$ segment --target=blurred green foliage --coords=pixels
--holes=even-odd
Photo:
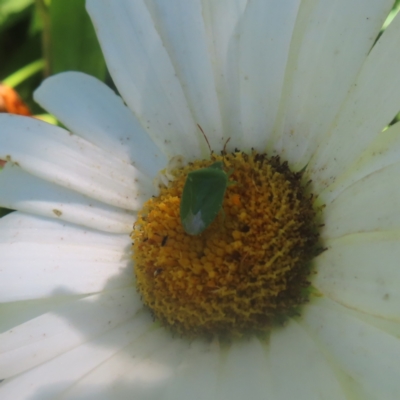
[[[50,47],[51,73],[56,73],[67,70],[79,70],[104,80],[106,75],[106,66],[92,24],[84,7],[84,0],[52,0],[50,8],[50,19],[51,27],[50,32],[51,36]]]
[[[44,112],[32,99],[32,93],[46,76],[68,70],[76,70],[88,73],[104,81],[107,75],[107,69],[95,33],[93,26],[85,10],[85,0],[0,0],[0,80],[13,87],[17,86],[17,91],[35,114]]]
[[[4,31],[26,15],[28,15],[31,11],[34,0],[0,0],[0,33]]]

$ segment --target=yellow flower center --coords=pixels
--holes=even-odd
[[[171,171],[174,178],[167,187],[160,188],[160,196],[149,199],[140,212],[132,234],[134,263],[138,289],[145,303],[157,319],[177,333],[191,337],[200,335],[241,336],[245,334],[268,332],[275,323],[280,323],[289,316],[297,313],[299,306],[307,300],[310,269],[309,261],[315,256],[318,237],[316,226],[316,213],[312,206],[312,196],[306,194],[301,182],[301,173],[291,173],[286,163],[281,164],[278,157],[267,158],[265,154],[237,152],[220,156],[213,154],[210,160],[195,161],[187,166]],[[180,220],[180,201],[187,174],[197,169],[206,167],[216,161],[223,161],[226,171],[234,171],[229,179],[236,183],[228,186],[221,212],[204,232],[196,236],[186,234]]]

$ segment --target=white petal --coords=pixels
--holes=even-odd
[[[372,141],[393,118],[400,109],[400,81],[397,67],[400,62],[400,50],[398,45],[400,38],[400,15],[398,15],[386,30],[371,51],[347,97],[345,102],[329,133],[311,160],[306,172],[307,176],[312,176],[315,192],[318,193],[334,181],[337,176],[348,168],[362,153],[368,147]]]
[[[202,0],[204,21],[208,35],[209,47],[213,55],[215,81],[220,105],[225,136],[232,139],[227,144],[227,151],[233,151],[242,140],[243,132],[240,119],[240,106],[239,73],[238,65],[239,53],[237,26],[247,4],[247,0]]]
[[[47,78],[34,93],[35,100],[44,108],[54,115],[71,131],[127,163],[132,163],[141,171],[153,179],[161,169],[165,168],[167,159],[154,144],[130,110],[125,106],[121,98],[114,93],[111,89],[100,81],[88,75],[78,72],[67,72]]]
[[[103,203],[66,188],[36,177],[24,171],[20,168],[8,162],[0,173],[0,204],[5,207],[43,216],[50,217],[87,227],[109,232],[122,233],[130,233],[136,218],[133,212]]]
[[[201,0],[184,1],[178,0],[170,0],[166,2],[162,0],[145,0],[159,34],[167,50],[186,97],[195,122],[201,126],[213,150],[217,152],[223,149],[224,144],[220,111],[216,90],[210,54],[208,50],[207,36],[202,16]]]
[[[134,210],[141,208],[143,202],[153,195],[155,191],[150,179],[133,166],[118,159],[106,151],[99,148],[79,137],[71,134],[63,129],[29,117],[22,117],[4,113],[0,118],[0,124],[3,131],[0,137],[0,158],[16,163],[28,172],[41,178],[77,191],[90,197],[118,207]]]
[[[318,341],[330,355],[337,364],[341,368],[363,387],[372,399],[397,400],[400,392],[400,362],[400,340],[348,314],[345,308],[336,306],[327,300],[322,299],[314,304],[307,305],[302,320]]]
[[[47,399],[52,400],[74,385],[88,373],[145,332],[153,322],[148,314],[143,314],[126,323],[124,323],[109,331],[39,366],[3,383],[0,387],[0,397],[6,399],[10,398],[19,399],[28,399],[36,397],[41,400]]]
[[[48,220],[37,217],[25,218],[19,214],[15,213],[0,219],[0,300],[5,302],[54,296],[60,296],[98,292],[106,288],[124,287],[133,283],[133,266],[128,254],[131,244],[129,236],[110,234],[88,230],[55,220]],[[19,224],[21,218],[23,223]]]
[[[218,380],[219,388],[216,399],[221,400],[244,400],[242,399],[254,400],[275,399],[272,390],[272,382],[267,362],[267,355],[262,345],[258,339],[254,338],[248,341],[236,342],[232,344],[224,361],[222,370]]]
[[[324,209],[324,215],[323,219],[325,226],[321,232],[323,239],[327,237],[332,238],[358,232],[379,231],[396,229],[400,229],[400,215],[399,211],[400,199],[400,185],[398,184],[400,173],[400,162],[373,173],[358,181],[346,189],[331,203]]]
[[[344,394],[341,386],[337,379],[332,367],[325,358],[321,350],[316,343],[305,331],[302,327],[292,320],[283,329],[276,329],[271,332],[269,357],[272,375],[273,385],[277,400],[286,400],[290,399],[303,400],[341,400],[339,399],[347,400],[347,396]]]
[[[398,122],[377,136],[371,144],[349,169],[339,176],[333,184],[329,186],[319,194],[320,202],[327,205],[331,202],[345,189],[359,180],[383,168],[400,161],[400,122]]]
[[[314,260],[317,272],[312,284],[325,295],[346,306],[381,317],[400,321],[400,271],[398,264],[400,253],[399,241],[400,237],[400,231],[393,232],[381,232],[350,235],[341,238],[326,241],[327,250]]]
[[[7,303],[0,303],[0,333],[7,331],[18,325],[22,324],[45,313],[52,311],[57,307],[65,303],[70,302],[83,297],[83,295],[74,296],[69,296],[55,297],[42,299],[22,301]]]
[[[268,137],[271,135],[277,113],[280,100],[292,34],[300,2],[299,0],[287,0],[283,2],[277,2],[273,0],[254,0],[249,3],[238,27],[240,60],[239,61],[239,71],[242,127],[244,133],[243,142],[238,145],[241,149],[249,150],[253,148],[261,152],[265,151]]]
[[[182,362],[176,370],[176,378],[173,384],[168,386],[165,395],[165,400],[186,400],[188,397],[188,393],[190,393],[190,400],[220,400],[216,395],[216,389],[218,377],[220,356],[220,349],[218,343],[214,341],[208,344],[200,341],[194,341],[186,353]]]
[[[189,109],[185,96],[170,59],[155,28],[150,15],[142,0],[138,0],[133,2],[124,0],[116,1],[97,0],[93,1],[88,0],[86,6],[95,26],[97,33],[109,70],[118,89],[127,104],[133,111],[156,145],[169,157],[180,154],[192,159],[200,156],[199,142],[203,148],[206,144],[198,129]]]
[[[188,349],[189,345],[182,339],[173,339],[162,328],[146,334],[101,365],[81,381],[62,398],[75,400],[91,398],[100,399],[113,399],[158,400],[163,399],[166,388],[174,380],[174,376],[177,366],[182,358],[184,352]]]
[[[98,335],[106,332],[122,323],[131,319],[142,306],[139,297],[134,288],[126,288],[87,297],[83,299],[70,302],[60,306],[50,313],[44,314],[12,329],[0,335],[0,378],[10,377],[43,363],[76,347],[81,344],[95,339]]]
[[[320,302],[324,302],[327,304],[335,305],[337,309],[345,310],[345,313],[356,318],[363,321],[369,325],[374,326],[383,331],[384,331],[392,336],[400,338],[400,322],[379,317],[369,314],[350,308],[341,305],[325,296],[323,300],[319,297],[312,299],[312,305],[315,300],[316,303]]]
[[[122,255],[126,252],[126,246],[130,246],[130,241],[127,235],[112,234],[90,229],[84,229],[77,225],[66,223],[53,219],[36,216],[19,212],[14,212],[5,216],[0,219],[0,243],[33,243],[49,244],[52,242],[57,244],[64,243],[71,245],[83,247],[100,248],[118,252]]]
[[[282,136],[280,154],[296,168],[302,168],[308,161],[337,114],[367,55],[383,23],[393,4],[393,0],[353,0],[317,0],[310,10],[309,3],[303,2],[300,13],[305,12],[300,17],[293,36],[293,42],[286,77],[286,83],[280,115],[281,119],[275,135]]]

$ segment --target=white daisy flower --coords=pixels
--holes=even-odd
[[[88,0],[87,7],[96,28],[111,75],[123,99],[96,79],[74,71],[48,78],[36,92],[35,99],[65,125],[67,130],[27,117],[0,115],[0,159],[9,160],[0,174],[0,205],[18,210],[0,219],[0,360],[0,399],[75,399],[332,400],[398,399],[400,388],[400,271],[398,267],[400,231],[400,124],[387,127],[400,108],[400,17],[396,17],[376,42],[382,26],[395,1],[391,0],[168,0]],[[188,172],[219,160],[232,183],[226,191],[223,210],[202,234],[186,235],[179,217],[180,194]],[[326,248],[312,260],[312,273],[307,264],[317,246]],[[308,303],[304,304],[304,286],[309,278]],[[180,167],[175,156],[183,156],[188,164]],[[286,321],[280,326],[273,323],[283,315]],[[167,185],[157,189],[154,179]],[[312,233],[319,227],[319,243]]]

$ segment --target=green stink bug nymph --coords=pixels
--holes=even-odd
[[[230,182],[229,175],[223,169],[223,162],[218,161],[208,167],[193,171],[188,174],[183,190],[180,206],[180,218],[185,231],[191,235],[197,235],[203,232],[214,220],[221,209],[226,189]]]

